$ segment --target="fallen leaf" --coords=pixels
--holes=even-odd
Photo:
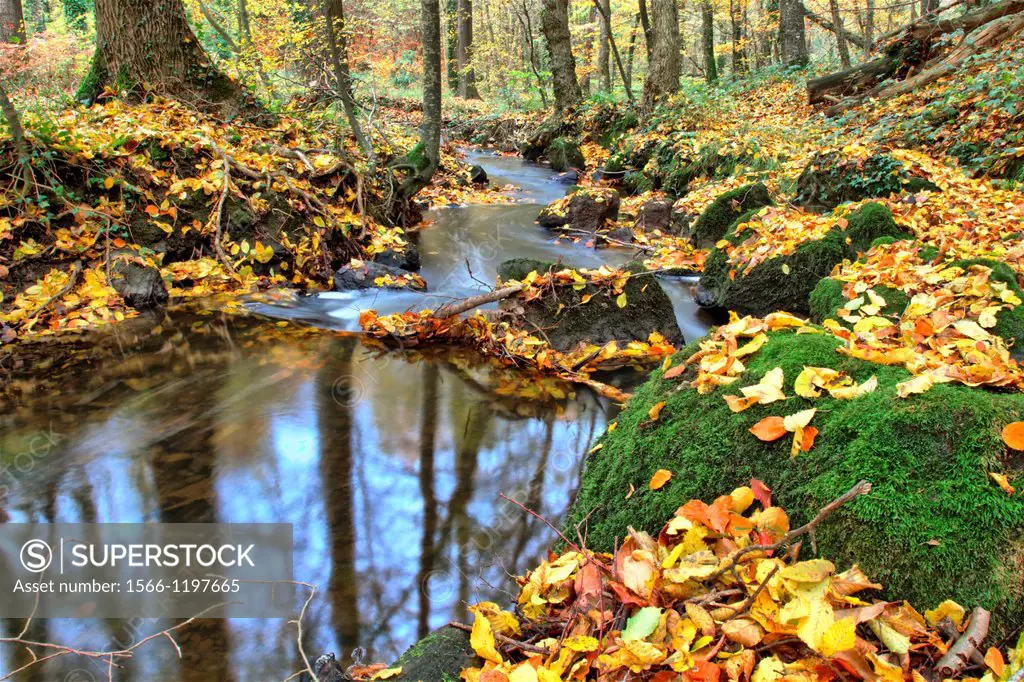
[[[787,432],[783,418],[778,416],[770,416],[763,419],[748,430],[759,439],[765,442],[772,442],[784,436]]]
[[[672,472],[665,469],[658,469],[652,477],[649,483],[649,489],[653,491],[662,488],[672,477]]]
[[[650,409],[648,415],[651,421],[658,421],[663,410],[666,405],[666,401],[660,401],[653,405]]]

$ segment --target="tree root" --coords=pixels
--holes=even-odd
[[[970,623],[963,633],[936,664],[935,672],[943,679],[957,677],[971,661],[974,654],[977,654],[984,640],[988,633],[991,613],[981,607],[977,607],[972,611]]]

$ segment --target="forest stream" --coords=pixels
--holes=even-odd
[[[540,208],[566,191],[546,167],[470,149],[466,161],[484,166],[494,185],[515,184],[517,204],[432,210],[418,239],[429,293],[393,292],[328,293],[276,303],[250,303],[248,315],[192,308],[136,318],[83,336],[31,344],[3,360],[13,379],[0,409],[4,462],[0,518],[14,522],[284,522],[294,524],[294,579],[319,586],[302,623],[307,653],[336,652],[343,662],[392,660],[421,635],[452,620],[468,622],[466,605],[480,600],[515,601],[512,578],[538,563],[555,536],[545,525],[499,497],[503,492],[558,524],[578,484],[582,459],[618,408],[588,391],[550,379],[526,381],[512,370],[498,369],[460,348],[421,352],[387,351],[340,332],[357,332],[360,309],[395,312],[478,293],[493,284],[498,263],[513,256],[565,261],[576,266],[621,265],[633,256],[628,250],[594,248],[562,240],[533,223]],[[300,667],[293,629],[284,620],[201,620],[178,633],[184,659],[155,641],[113,672],[116,680],[194,679],[281,680]],[[26,636],[36,641],[74,641],[83,649],[109,649],[167,626],[152,620],[35,619]],[[76,681],[107,679],[106,662],[64,657],[27,670],[20,679]],[[662,279],[687,341],[703,335],[709,324],[690,299],[688,281]],[[0,649],[0,677],[28,661]],[[6,620],[2,631],[17,636],[25,623]],[[296,614],[307,595],[296,592]],[[619,383],[643,380],[639,373]]]

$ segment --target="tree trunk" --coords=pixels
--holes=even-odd
[[[21,0],[0,0],[0,42],[24,44],[26,38],[24,18]]]
[[[471,99],[480,99],[475,80],[475,75],[472,64],[473,38],[473,17],[472,0],[458,0],[457,7],[458,21],[457,59],[459,75],[459,94],[462,98]]]
[[[542,106],[547,109],[547,96],[544,82],[540,74],[539,69],[534,42],[532,22],[526,0],[522,0],[522,14],[521,21],[529,55],[529,61],[532,72],[536,79],[542,102]]]
[[[219,71],[210,61],[187,22],[181,0],[95,0],[97,44],[91,69],[76,94],[76,99],[92,101],[109,85],[130,93],[137,90],[144,84],[163,94],[186,101],[200,108],[227,118],[255,109],[255,102],[243,87]]]
[[[874,0],[866,0],[865,26],[864,35],[866,43],[865,54],[869,54],[873,51],[875,15],[875,7]]]
[[[459,93],[459,70],[457,58],[458,40],[458,0],[446,0],[445,7],[446,30],[445,35],[445,59],[448,87],[450,93],[455,94]]]
[[[802,66],[807,64],[809,60],[807,44],[802,0],[779,0],[779,12],[780,22],[779,31],[780,37],[781,55],[784,65],[791,66],[797,65]]]
[[[610,30],[611,8],[610,0],[597,0],[601,5],[601,13],[609,19],[607,21],[601,20],[598,56],[598,63],[599,85],[601,91],[606,92],[611,92],[610,44],[611,34]]]
[[[705,74],[708,83],[715,83],[718,79],[717,64],[714,49],[714,10],[711,0],[704,0],[701,4],[702,33],[701,46],[704,60]]]
[[[324,14],[327,39],[336,82],[336,90],[341,100],[349,125],[357,142],[369,158],[373,158],[373,148],[364,134],[359,121],[358,106],[354,97],[350,68],[348,60],[347,40],[345,32],[344,0],[328,0]]]
[[[254,69],[271,99],[275,98],[273,86],[263,67],[261,58],[255,46],[252,36],[247,0],[238,0],[238,19],[239,31],[244,51],[243,60],[251,60]]]
[[[630,33],[626,70],[624,80],[626,89],[631,91],[632,85],[633,73],[635,54],[637,31],[641,23],[641,18],[638,12],[635,17],[633,26]]]
[[[740,0],[730,0],[730,18],[732,33],[732,71],[734,75],[745,72],[745,51],[742,45],[742,28],[741,17],[742,9],[740,5]]]
[[[430,183],[439,165],[440,145],[442,121],[442,49],[440,0],[421,0],[421,29],[424,73],[423,78],[423,119],[420,142],[407,158],[408,164],[413,167],[413,172],[403,183],[398,194],[399,201],[407,201]]]
[[[650,19],[646,0],[638,0],[638,10],[640,18],[641,26],[644,32],[645,44],[648,60],[650,61],[652,54],[652,32]]]
[[[583,55],[582,59],[585,66],[584,72],[580,80],[581,91],[584,97],[588,97],[591,93],[591,85],[593,66],[594,25],[598,20],[598,11],[596,5],[592,2],[586,17],[586,23],[584,31],[583,48]]]
[[[556,110],[562,112],[572,109],[582,100],[582,93],[576,73],[576,65],[572,51],[568,15],[568,0],[542,0],[541,21],[541,28],[546,41],[550,57]]]
[[[829,0],[831,14],[833,24],[836,28],[835,33],[837,48],[843,68],[849,68],[851,65],[851,59],[849,49],[845,38],[844,29],[839,6],[838,0]]]
[[[423,502],[423,526],[421,540],[420,562],[416,585],[419,591],[417,629],[417,636],[422,639],[430,632],[430,615],[431,605],[428,581],[436,560],[435,537],[438,519],[437,500],[434,483],[435,471],[435,447],[437,424],[438,398],[438,379],[439,371],[436,364],[429,362],[424,366],[424,381],[419,456],[419,475],[420,491]]]
[[[648,67],[648,76],[644,86],[643,109],[650,110],[658,101],[678,91],[681,73],[680,42],[678,14],[675,0],[651,0],[651,18],[652,40],[651,60]]]

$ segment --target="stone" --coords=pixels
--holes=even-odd
[[[111,285],[121,296],[129,306],[138,309],[147,309],[165,304],[168,300],[169,296],[159,270],[152,266],[140,263],[126,253],[113,256],[113,261],[111,265]]]
[[[640,207],[635,224],[636,228],[646,232],[656,230],[660,230],[663,232],[668,232],[673,221],[673,215],[672,204],[667,201],[659,199],[653,199],[646,202]]]
[[[339,291],[346,291],[376,288],[403,288],[398,286],[379,285],[374,282],[377,278],[390,275],[393,279],[412,274],[400,268],[371,261],[358,261],[359,265],[347,264],[338,269],[334,276],[334,290]]]
[[[470,182],[474,184],[485,185],[489,182],[489,178],[485,169],[479,165],[473,165],[470,170]]]

